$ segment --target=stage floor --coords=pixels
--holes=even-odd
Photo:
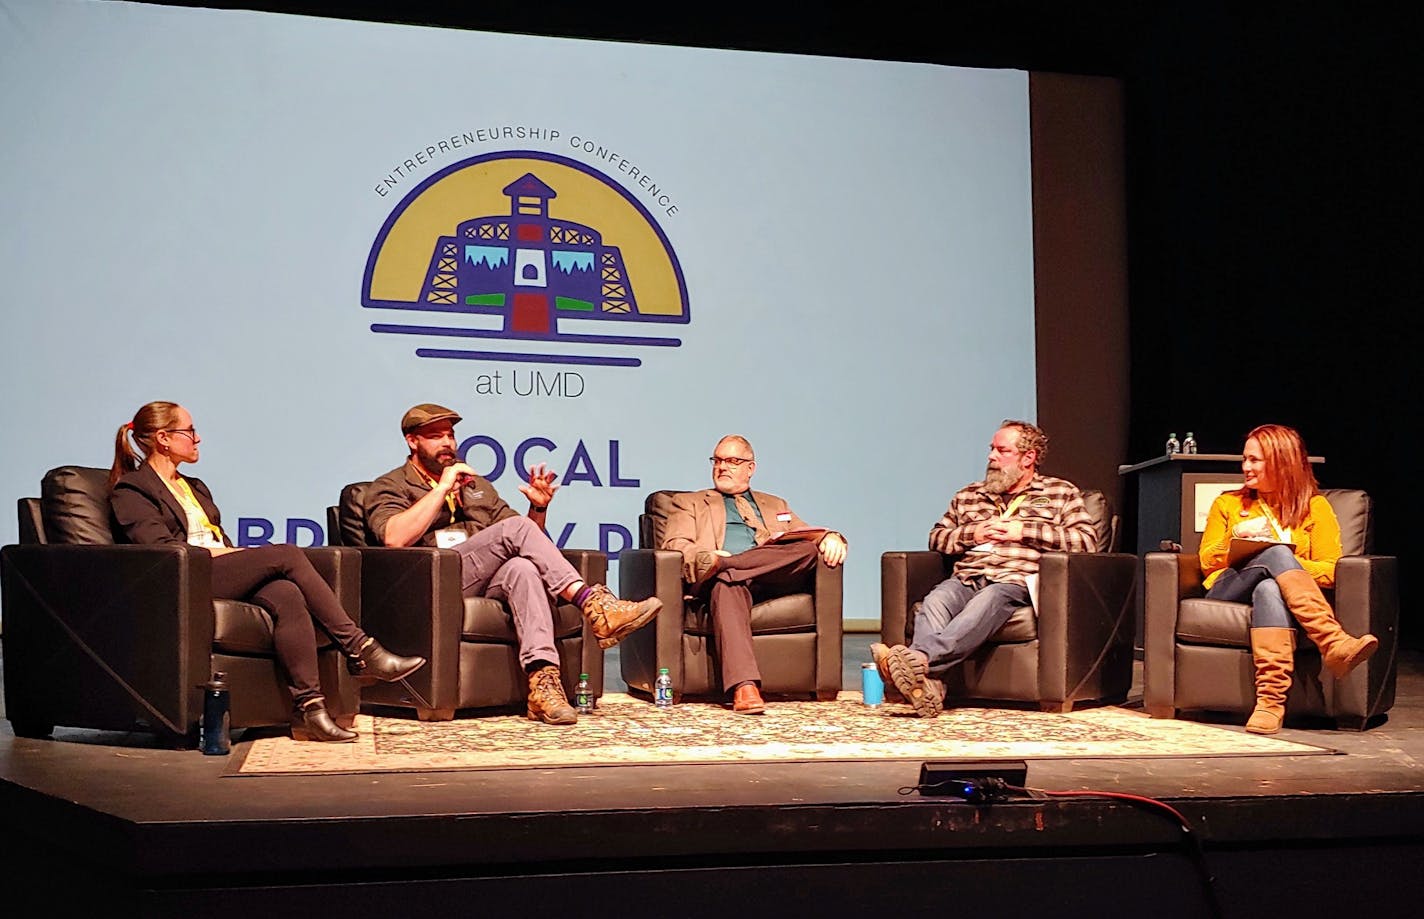
[[[1125,884],[1125,876],[1192,889],[1177,825],[1157,812],[1119,799],[1041,798],[977,807],[956,800],[899,794],[918,779],[918,762],[693,765],[225,778],[229,758],[156,748],[147,736],[60,729],[53,740],[16,739],[6,721],[0,728],[0,801],[5,873],[11,886],[108,896],[111,914],[180,915],[199,906],[209,916],[258,908],[276,915],[297,914],[294,890],[313,895],[313,910],[339,902],[358,910],[416,888],[431,898],[419,911],[441,916],[440,890],[478,890],[490,902],[526,903],[530,891],[514,882],[560,876],[575,904],[585,883],[621,876],[634,890],[655,891],[675,878],[683,885],[708,869],[757,869],[741,882],[771,893],[835,877],[833,902],[854,903],[839,887],[873,864],[876,873],[855,883],[864,896],[886,885],[918,885],[918,865],[937,879],[955,876],[949,864],[981,866],[1024,862],[1055,877],[1069,866],[1090,883]],[[1329,858],[1330,869],[1379,874],[1371,889],[1361,874],[1339,896],[1342,909],[1380,901],[1383,886],[1412,885],[1414,875],[1399,873],[1424,853],[1424,653],[1402,653],[1396,703],[1385,722],[1364,733],[1288,728],[1280,737],[1339,750],[1346,756],[1218,757],[1198,759],[1029,760],[1028,786],[1057,791],[1099,790],[1166,800],[1194,823],[1225,901],[1249,899],[1257,870],[1302,872],[1309,892],[1312,858]],[[872,635],[846,635],[846,686],[855,689]],[[715,899],[684,904],[667,915],[712,914]],[[1212,915],[1184,905],[1180,911],[1153,909],[1158,915]],[[114,890],[126,891],[129,914],[111,902]],[[1331,897],[1315,890],[1301,899],[1319,907]],[[202,900],[218,890],[223,908]]]

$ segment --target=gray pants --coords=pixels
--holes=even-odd
[[[912,649],[924,653],[928,659],[930,675],[937,676],[964,660],[1009,620],[1014,610],[1030,603],[1027,589],[1022,583],[994,582],[979,577],[969,584],[952,576],[933,588],[925,598],[915,616]]]
[[[536,662],[557,663],[552,599],[580,578],[578,573],[544,532],[526,516],[506,518],[480,531],[453,548],[462,559],[462,591],[465,597],[481,596],[507,603],[520,644],[519,660],[526,669]]]

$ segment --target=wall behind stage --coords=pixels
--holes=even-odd
[[[342,485],[387,471],[404,457],[397,419],[411,403],[436,400],[462,411],[470,458],[518,509],[515,461],[548,462],[567,483],[550,514],[551,533],[571,546],[623,549],[647,491],[707,485],[707,457],[721,432],[743,432],[758,448],[757,487],[785,495],[805,519],[841,528],[850,538],[846,616],[878,616],[878,553],[918,545],[955,488],[981,475],[987,439],[1002,417],[1035,417],[1034,285],[1027,74],[1022,72],[620,44],[124,4],[0,0],[0,201],[0,273],[5,289],[0,494],[33,495],[46,468],[72,463],[108,466],[115,429],[144,401],[168,397],[189,407],[203,436],[203,460],[192,471],[212,486],[234,538],[312,541]],[[525,278],[511,241],[497,237],[510,183],[528,173],[546,185],[549,217],[591,232]],[[580,259],[611,256],[633,298],[629,313],[606,313],[607,289],[590,296]],[[514,322],[491,303],[498,283],[506,312],[518,294],[568,293]],[[435,304],[441,238],[455,241],[454,300]],[[0,539],[16,539],[16,521],[3,517]]]

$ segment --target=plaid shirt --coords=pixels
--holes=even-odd
[[[975,545],[972,532],[979,523],[1000,518],[1017,495],[995,495],[985,491],[982,480],[966,487],[955,495],[943,517],[934,525],[929,535],[929,548],[950,555],[959,555],[953,570],[954,576],[964,581],[981,576],[996,582],[1023,582],[1025,577],[1038,571],[1038,559],[1043,551],[1093,552],[1097,549],[1096,531],[1078,488],[1066,480],[1035,474],[1022,494],[1024,498],[1005,519],[1023,521],[1022,541],[1015,543],[989,543],[989,551],[970,551]]]

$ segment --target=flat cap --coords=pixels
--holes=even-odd
[[[462,419],[460,415],[451,409],[432,403],[422,403],[409,409],[404,415],[401,422],[401,427],[403,434],[409,434],[421,427],[439,421],[448,420],[454,423],[459,423]]]

